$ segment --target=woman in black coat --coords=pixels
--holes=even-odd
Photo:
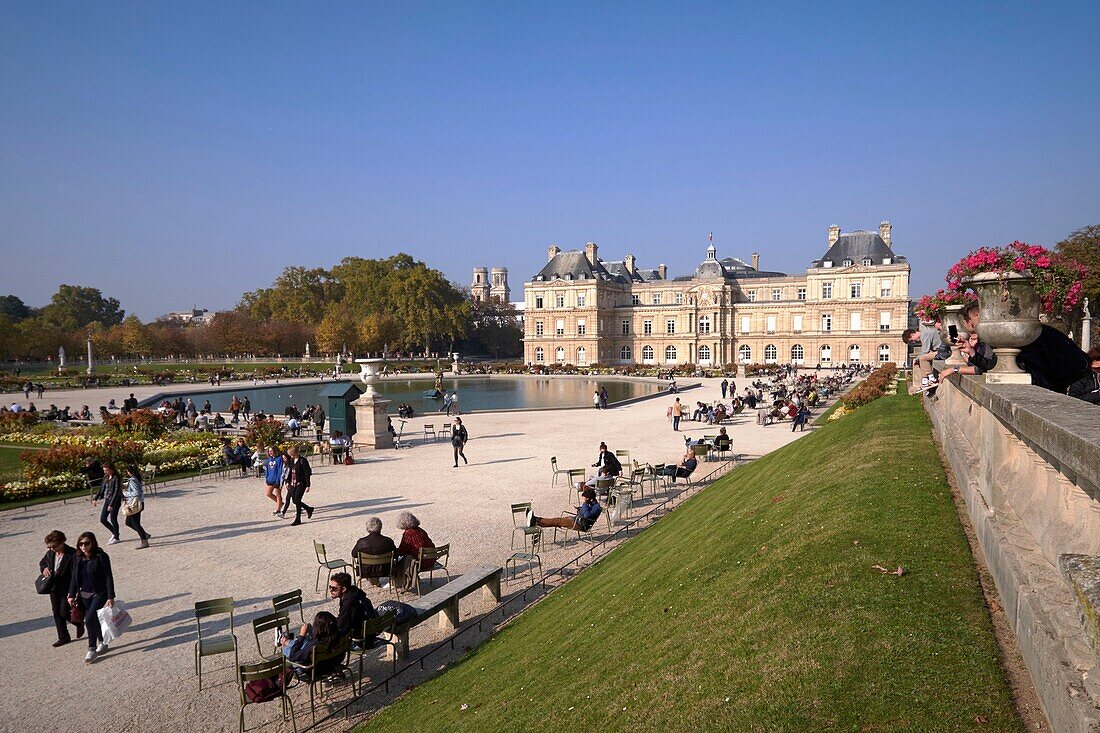
[[[114,607],[115,595],[114,580],[109,557],[98,545],[95,535],[90,532],[83,532],[78,539],[78,549],[73,567],[68,599],[71,606],[81,606],[84,610],[85,623],[88,635],[88,651],[84,661],[90,663],[108,650],[108,645],[102,641],[102,635],[97,613],[102,607]]]
[[[49,595],[58,639],[52,646],[59,647],[73,641],[67,626],[70,622],[70,607],[66,600],[71,584],[72,572],[76,550],[66,544],[66,536],[60,530],[54,530],[44,537],[48,550],[40,562],[40,574],[49,579],[50,587]],[[84,633],[84,623],[76,624],[78,640]]]

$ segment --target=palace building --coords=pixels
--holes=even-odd
[[[524,286],[524,360],[530,364],[615,365],[648,364],[666,366],[690,363],[706,366],[759,363],[790,363],[809,366],[904,361],[907,352],[899,337],[908,323],[910,267],[905,257],[894,252],[889,221],[881,224],[877,232],[864,230],[842,233],[838,226],[829,227],[825,254],[797,276],[760,269],[760,256],[754,252],[751,264],[732,257],[719,259],[713,241],[707,246],[706,257],[691,275],[670,278],[664,263],[653,269],[641,268],[631,254],[618,261],[601,260],[596,243],[587,243],[583,251],[562,251],[550,245],[547,264]]]

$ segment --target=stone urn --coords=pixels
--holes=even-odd
[[[1031,377],[1017,365],[1016,358],[1022,347],[1031,343],[1041,334],[1041,325],[1039,321],[1040,299],[1031,276],[1013,272],[1009,273],[981,273],[965,279],[963,283],[977,291],[980,307],[980,319],[977,328],[980,338],[992,348],[997,356],[997,364],[986,376],[987,383],[1031,384]]]
[[[941,318],[941,336],[943,343],[950,346],[951,353],[945,364],[949,366],[963,366],[967,365],[967,359],[962,354],[958,346],[951,340],[949,327],[953,325],[959,334],[964,332],[962,313],[965,306],[961,304],[946,306]]]
[[[373,359],[358,359],[354,362],[360,366],[360,380],[366,387],[366,394],[376,394],[375,386],[379,380],[379,375],[384,359],[375,358]]]

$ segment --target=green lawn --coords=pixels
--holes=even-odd
[[[22,475],[22,463],[20,459],[20,454],[27,448],[6,446],[0,446],[0,481],[9,481],[19,479]]]
[[[649,731],[1021,731],[973,565],[919,399],[901,395],[880,399],[723,479],[537,605],[445,674],[415,689],[363,727],[370,731],[644,730]],[[900,579],[871,568],[875,564],[907,570]]]

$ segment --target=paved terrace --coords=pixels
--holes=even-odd
[[[717,430],[701,423],[685,422],[677,435],[664,415],[673,398],[661,397],[608,411],[574,410],[471,414],[463,417],[472,437],[466,449],[471,465],[453,469],[449,443],[415,440],[413,449],[362,454],[356,466],[317,466],[307,501],[319,507],[313,519],[298,527],[273,517],[260,480],[232,478],[218,482],[182,482],[166,487],[148,501],[142,522],[153,536],[151,549],[136,553],[136,536],[123,526],[121,544],[106,548],[112,558],[118,596],[131,607],[135,626],[93,665],[83,664],[84,640],[58,649],[47,597],[35,595],[32,582],[44,551],[43,536],[53,528],[64,530],[73,545],[79,532],[92,529],[103,543],[108,537],[89,503],[50,504],[0,513],[0,572],[13,580],[11,596],[0,607],[0,638],[4,638],[12,677],[0,701],[4,729],[45,731],[98,730],[175,731],[185,719],[217,730],[235,729],[238,699],[227,655],[204,660],[204,692],[198,693],[193,668],[194,602],[208,598],[235,596],[241,662],[258,659],[249,620],[270,608],[270,596],[301,587],[307,594],[306,616],[334,605],[313,592],[316,566],[311,542],[325,541],[332,556],[347,559],[369,516],[380,515],[386,535],[399,536],[394,521],[401,510],[414,511],[436,544],[451,543],[451,575],[483,563],[501,564],[508,555],[512,524],[509,503],[532,500],[538,514],[556,515],[568,506],[564,480],[551,489],[549,457],[556,454],[563,468],[591,466],[602,440],[644,462],[674,462],[683,453],[683,435],[697,437]],[[738,452],[761,456],[799,437],[787,423],[760,428],[751,414],[740,416],[729,429]],[[249,706],[249,726],[265,720],[264,730],[282,730],[276,706]],[[413,630],[412,650],[444,637],[433,620]],[[717,378],[680,395],[685,404],[719,396]],[[548,549],[543,558],[545,567],[554,567],[577,552],[575,547]],[[477,594],[463,603],[462,618],[489,610]],[[308,722],[308,696],[301,687],[294,694],[301,724]],[[411,420],[406,431],[416,434],[424,422],[442,422],[437,418]],[[390,667],[374,660],[365,672],[379,676]],[[368,592],[377,604],[391,595],[373,588]],[[130,391],[122,387],[108,395],[119,399]]]

